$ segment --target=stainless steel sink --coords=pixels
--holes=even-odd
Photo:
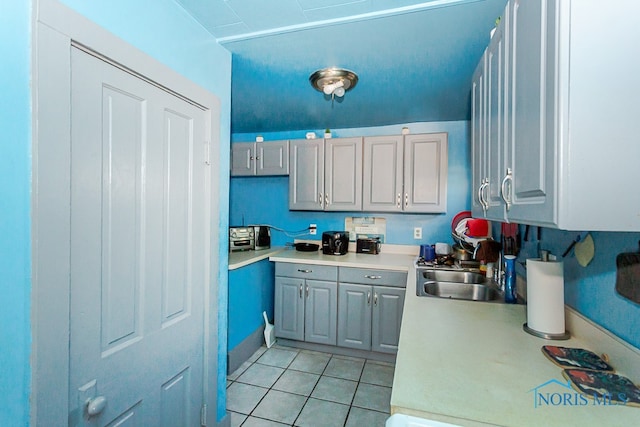
[[[487,278],[483,275],[479,273],[469,271],[459,270],[426,269],[419,269],[418,279],[424,281],[450,282],[468,284],[482,284],[487,282]]]
[[[462,283],[454,282],[428,281],[422,283],[422,289],[424,294],[436,297],[477,301],[493,301],[501,297],[496,287],[484,284]]]
[[[417,277],[417,295],[422,296],[477,301],[487,301],[502,302],[502,293],[493,281],[476,272],[461,270],[429,269],[418,268],[416,271]]]

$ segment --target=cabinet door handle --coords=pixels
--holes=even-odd
[[[374,292],[374,306],[377,306],[378,297],[377,292]]]
[[[325,193],[325,206],[328,206],[329,204],[329,197],[328,193]]]
[[[309,296],[309,287],[310,286],[306,285],[306,298],[310,297]]]
[[[367,305],[370,306],[371,302],[371,292],[369,292],[371,291],[367,292]]]
[[[501,196],[506,205],[506,210],[509,211],[512,203],[512,198],[513,176],[511,168],[507,168],[506,174],[501,184]],[[507,182],[508,184],[509,190],[507,194]]]
[[[398,192],[396,201],[397,207],[399,210],[401,207],[401,194],[399,193]]]
[[[409,203],[409,200],[408,193],[405,193],[405,207],[407,207]]]
[[[372,279],[376,280],[378,279],[382,279],[382,276],[376,275],[365,275],[364,277],[368,279]]]
[[[299,269],[296,271],[303,273],[312,273],[312,270],[306,269]]]
[[[299,296],[302,300],[302,296],[303,286],[301,283],[299,286]]]
[[[479,196],[478,194],[480,204],[481,204],[483,211],[485,215],[489,207],[488,198],[484,196],[486,196],[486,191],[489,186],[489,179],[485,177],[482,181],[482,184],[479,189]]]
[[[482,208],[484,213],[486,214],[486,206],[484,201],[483,192],[484,188],[486,184],[486,180],[484,177],[481,184],[478,189],[477,196],[478,201],[480,204]]]
[[[323,193],[319,193],[319,203],[322,208],[323,205]]]

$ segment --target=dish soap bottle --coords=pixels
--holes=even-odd
[[[504,295],[504,299],[506,303],[517,303],[516,283],[515,262],[516,257],[513,255],[504,255],[505,265],[505,280]]]

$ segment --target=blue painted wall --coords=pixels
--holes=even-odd
[[[27,1],[3,1],[0,16],[0,55],[3,59],[0,70],[0,207],[0,299],[2,306],[0,317],[0,422],[2,426],[28,426],[29,407],[30,373],[29,361],[31,340],[30,321],[31,266],[30,199],[31,149],[30,31],[31,2]]]
[[[470,150],[468,121],[449,122],[413,123],[379,127],[344,129],[332,130],[333,137],[367,136],[400,134],[402,126],[409,126],[411,133],[448,132],[448,141],[449,145],[447,214],[404,214],[349,212],[322,212],[288,211],[288,177],[235,177],[231,179],[230,202],[230,220],[232,224],[253,223],[269,224],[291,231],[299,231],[305,229],[311,223],[317,223],[319,234],[325,230],[344,230],[344,218],[348,216],[374,216],[387,218],[387,243],[400,244],[419,244],[451,241],[450,228],[453,217],[460,211],[470,209]],[[306,131],[294,131],[264,134],[265,142],[282,139],[304,139]],[[272,245],[282,245],[294,239],[278,231],[272,231]],[[257,134],[232,134],[232,142],[254,141]],[[423,227],[423,240],[413,240],[413,227]],[[311,237],[307,235],[300,238],[320,238],[319,235]],[[319,136],[323,130],[315,130]]]
[[[274,277],[275,271],[274,264],[266,259],[259,262],[229,272],[229,298],[228,321],[228,351],[232,350],[264,323],[262,312],[266,311],[271,324],[273,322],[274,294]]]
[[[579,265],[572,251],[564,258],[565,294],[565,303],[574,308],[587,317],[636,347],[640,349],[640,305],[629,301],[615,292],[616,272],[616,256],[622,252],[637,252],[640,239],[640,233],[591,232],[594,241],[595,255],[590,264],[585,267]],[[541,248],[549,250],[560,258],[573,240],[577,237],[579,233],[543,228],[541,232]],[[527,249],[519,253],[518,260],[524,262],[527,258],[536,257],[534,248]]]

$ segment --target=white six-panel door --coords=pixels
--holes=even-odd
[[[203,393],[204,286],[207,280],[206,225],[204,141],[205,123],[203,110],[180,98],[100,59],[74,48],[72,53],[71,198],[70,372],[69,397],[70,425],[167,426],[199,426]],[[87,411],[87,402],[92,403],[93,417]]]

